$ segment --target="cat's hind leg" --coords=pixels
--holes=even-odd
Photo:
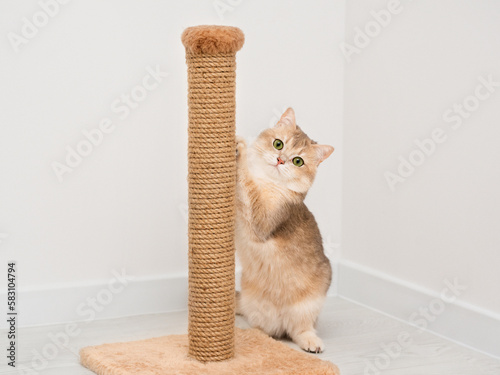
[[[294,332],[291,336],[292,340],[304,350],[308,352],[315,353],[322,353],[324,350],[324,344],[322,340],[317,335],[313,327],[307,327],[303,332],[298,331]]]
[[[293,341],[304,350],[313,353],[322,353],[325,347],[323,342],[317,335],[314,327],[321,308],[324,302],[324,298],[311,299],[313,300],[302,301],[293,305],[287,309],[286,316],[286,329],[288,334]]]

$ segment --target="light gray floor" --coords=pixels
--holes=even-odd
[[[319,335],[325,340],[326,350],[318,357],[336,363],[344,375],[500,375],[500,360],[489,357],[446,340],[427,332],[422,332],[404,323],[338,297],[328,299],[318,325]],[[183,311],[160,314],[96,321],[89,323],[79,323],[72,329],[64,325],[56,325],[19,329],[18,364],[37,371],[16,371],[6,365],[4,353],[1,363],[0,374],[89,375],[94,374],[78,365],[78,350],[85,346],[110,342],[135,340],[170,334],[181,334],[187,332],[187,313]],[[237,327],[248,328],[247,324],[241,317],[237,317]],[[57,348],[51,343],[58,340],[70,349]],[[74,335],[67,341],[66,329]],[[398,336],[404,348],[397,344]],[[41,358],[37,353],[44,353],[45,358]],[[288,343],[291,347],[298,348],[292,343]],[[3,331],[2,337],[7,336]]]

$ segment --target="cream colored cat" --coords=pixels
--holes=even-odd
[[[248,149],[242,138],[237,138],[237,186],[236,249],[243,268],[241,284],[241,293],[237,293],[237,313],[246,317],[250,324],[275,337],[288,336],[304,350],[316,353],[323,352],[324,343],[317,335],[314,327],[331,281],[331,266],[323,251],[322,240],[317,224],[312,213],[308,210],[303,201],[314,180],[318,165],[333,152],[333,147],[315,144],[296,124],[294,111],[290,107],[283,115],[275,127],[263,131]]]

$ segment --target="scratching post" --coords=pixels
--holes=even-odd
[[[189,186],[189,257],[188,334],[163,336],[141,340],[86,347],[80,351],[80,362],[98,375],[235,375],[259,374],[265,375],[339,375],[338,368],[332,363],[318,359],[314,355],[295,350],[255,329],[242,330],[234,327],[235,320],[234,239],[236,155],[235,140],[235,54],[243,46],[244,34],[236,27],[201,26],[186,29],[181,38],[186,50],[189,90],[188,97],[189,113],[188,140]]]
[[[231,27],[201,26],[186,29],[182,36],[182,41],[186,49],[186,60],[188,68],[188,89],[189,123],[188,131],[189,199],[189,355],[200,361],[218,361],[230,358],[234,355],[235,264],[234,260],[235,180],[236,175],[235,152],[235,82],[236,52],[243,46],[244,36],[239,29]]]

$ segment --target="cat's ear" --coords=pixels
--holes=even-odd
[[[276,125],[276,127],[279,127],[283,125],[293,125],[293,127],[296,127],[296,122],[294,110],[290,107],[283,113],[280,119]]]
[[[327,145],[321,145],[315,144],[314,147],[316,151],[318,163],[318,165],[325,160],[331,155],[334,150],[334,147]]]

